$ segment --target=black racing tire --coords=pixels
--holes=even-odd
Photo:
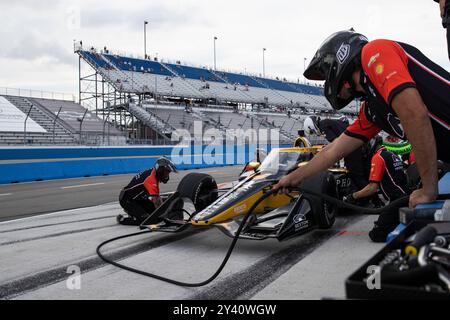
[[[185,197],[190,199],[193,203],[197,212],[201,211],[215,201],[218,197],[217,184],[214,178],[208,174],[198,173],[190,173],[183,178],[180,182],[177,189],[181,197]]]
[[[309,201],[318,225],[320,229],[328,229],[332,227],[335,221],[335,217],[337,213],[337,207],[336,205],[323,200],[322,198],[310,194],[304,193],[304,197]],[[329,172],[321,172],[308,179],[301,184],[301,187],[313,191],[331,196],[337,198],[337,191],[336,182],[333,174]]]

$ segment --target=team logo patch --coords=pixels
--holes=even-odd
[[[381,54],[377,53],[371,57],[368,63],[368,68],[370,68],[376,61],[380,56],[380,55]]]
[[[381,75],[384,71],[384,65],[382,64],[378,64],[375,68],[375,72],[377,75]]]
[[[337,52],[336,57],[339,63],[342,64],[346,61],[350,54],[350,50],[351,48],[349,44],[342,43],[340,47]]]
[[[359,38],[360,40],[368,42],[368,38],[362,35],[360,35]]]
[[[390,73],[386,78],[386,80],[388,80],[392,77],[397,74],[397,71],[394,71]]]
[[[405,133],[402,125],[399,118],[390,113],[389,112],[388,118],[388,122],[395,133],[396,136],[402,139],[405,137]]]

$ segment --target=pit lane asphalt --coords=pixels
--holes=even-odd
[[[121,211],[119,204],[109,204],[95,207],[72,210],[0,223],[0,254],[2,258],[0,277],[0,299],[173,299],[177,300],[216,299],[319,299],[323,297],[345,298],[344,287],[345,278],[378,250],[381,246],[370,242],[366,234],[374,220],[372,216],[350,215],[338,217],[332,229],[314,231],[282,243],[272,239],[262,241],[240,240],[226,267],[216,280],[206,286],[198,288],[179,287],[139,275],[105,264],[95,253],[96,246],[102,241],[120,235],[136,232],[136,228],[120,226],[114,223],[114,216]],[[145,234],[113,243],[104,248],[104,252],[116,261],[167,277],[189,282],[202,281],[214,273],[223,258],[231,240],[217,229],[190,229],[178,234],[155,233]],[[69,266],[77,266],[80,270],[81,288],[74,290],[68,287],[70,280]]]
[[[133,176],[133,174],[108,176],[46,181],[38,182],[14,184],[0,185],[0,221],[4,221],[47,213],[78,208],[94,206],[118,201],[118,196],[122,187],[126,186]],[[177,174],[171,174],[171,180],[165,185],[161,184],[161,192],[167,192],[175,190],[180,180],[187,174],[191,172],[203,172],[213,175],[218,183],[227,182],[235,180],[242,169],[242,166],[233,166],[229,167],[222,167],[198,170],[181,171]]]
[[[111,181],[117,178],[119,190],[132,176],[112,177],[46,182],[10,186],[0,193],[16,193],[20,187],[23,192],[35,192],[35,203],[52,189],[59,189],[68,192],[67,199],[74,196],[75,209],[36,215],[31,217],[0,222],[0,299],[223,299],[319,299],[325,297],[345,298],[345,279],[377,251],[382,245],[371,243],[367,235],[376,217],[350,214],[337,217],[335,225],[330,230],[318,230],[282,243],[274,239],[262,241],[240,240],[227,265],[220,276],[207,286],[198,288],[179,287],[135,274],[106,264],[95,254],[95,247],[103,241],[117,236],[137,232],[136,228],[117,225],[114,216],[123,211],[117,202],[82,208],[90,197],[96,198],[109,185],[111,201],[116,201],[117,190]],[[151,233],[109,244],[103,251],[116,260],[128,265],[161,275],[183,281],[192,282],[202,281],[214,273],[224,256],[231,240],[215,228],[186,230],[178,234]],[[211,173],[220,182],[234,180],[241,167],[200,170]],[[78,266],[81,271],[81,288],[73,290],[69,288],[70,279],[69,266]],[[162,190],[173,191],[177,182],[187,172],[183,172]],[[41,192],[41,184],[46,187],[47,192]]]

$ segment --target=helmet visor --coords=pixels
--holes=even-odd
[[[330,69],[325,84],[324,88],[325,96],[331,105],[335,110],[339,110],[343,108],[349,104],[355,97],[349,85],[345,85],[348,81],[340,79],[339,78],[337,73],[338,67],[336,62]]]
[[[166,169],[170,172],[178,173],[178,171],[176,167],[173,163],[174,162],[170,161],[169,162],[166,168],[168,168]]]

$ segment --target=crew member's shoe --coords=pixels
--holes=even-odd
[[[140,224],[140,222],[136,219],[134,217],[128,216],[124,216],[120,214],[116,217],[117,222],[122,225],[135,226],[139,226]]]
[[[400,223],[398,213],[398,208],[393,208],[379,215],[377,221],[375,221],[373,229],[369,233],[370,239],[374,242],[379,242],[383,243],[386,242],[388,236],[398,225]]]
[[[393,231],[394,231],[398,224],[386,225],[384,225],[380,226],[375,223],[375,225],[371,231],[369,232],[369,236],[372,241],[378,243],[385,243],[387,239],[387,236]]]

